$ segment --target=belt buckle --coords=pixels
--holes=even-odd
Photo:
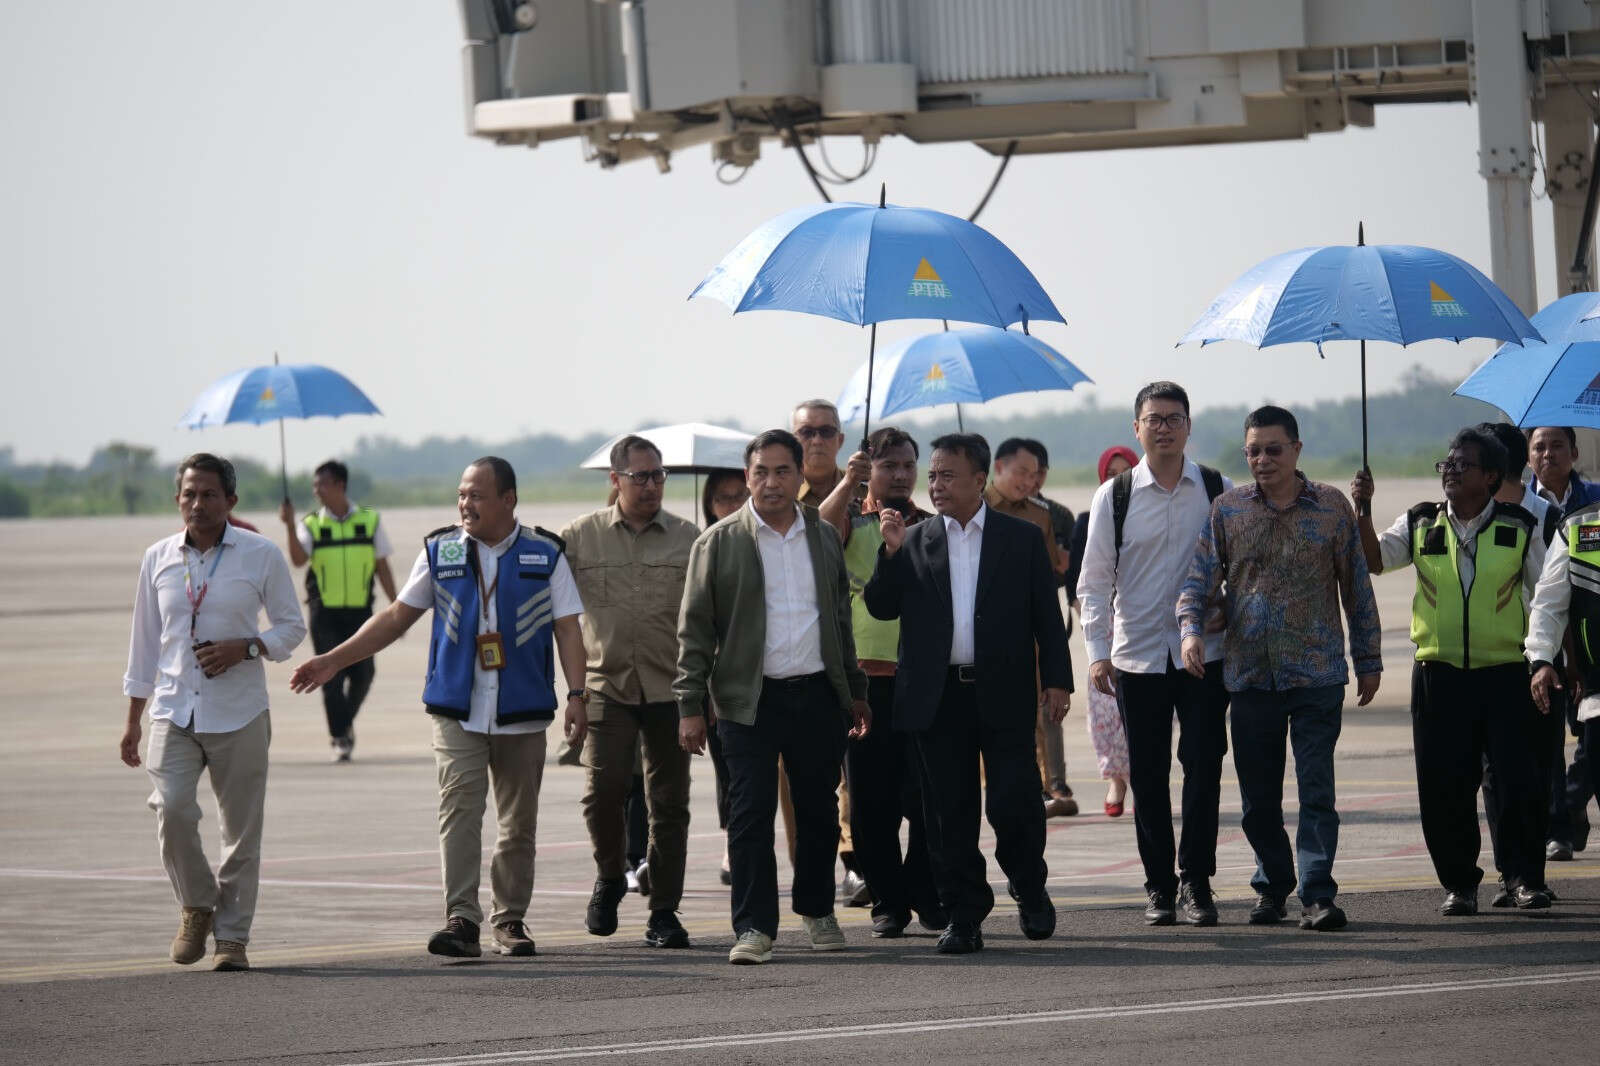
[[[965,683],[975,683],[976,679],[976,674],[975,665],[971,664],[963,664],[957,666],[956,670],[959,681]]]

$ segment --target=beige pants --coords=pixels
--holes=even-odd
[[[483,919],[479,893],[482,856],[481,833],[489,786],[493,786],[498,829],[490,871],[494,926],[525,919],[534,879],[538,798],[546,754],[545,731],[525,734],[488,734],[468,732],[456,721],[435,714],[432,718],[439,789],[439,830],[443,884],[446,900],[446,917],[461,917],[481,926]]]
[[[197,733],[164,719],[152,721],[145,765],[154,788],[147,801],[157,818],[158,842],[164,866],[181,906],[213,909],[215,939],[247,943],[258,896],[261,842],[271,729],[269,712],[264,711],[243,728],[227,733]],[[198,781],[207,769],[216,801],[222,841],[221,864],[214,876],[204,851],[199,826],[203,814],[197,798]]]

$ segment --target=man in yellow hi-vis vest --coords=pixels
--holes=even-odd
[[[315,469],[312,490],[323,506],[297,523],[292,505],[286,498],[279,511],[287,529],[290,561],[297,567],[309,565],[306,588],[311,638],[318,655],[336,646],[355,633],[372,614],[372,586],[375,577],[391,602],[397,593],[387,558],[393,550],[376,510],[353,504],[347,496],[348,467],[331,459]],[[353,721],[371,686],[375,671],[371,658],[344,670],[322,690],[335,763],[351,761],[354,744]]]
[[[1496,437],[1472,427],[1455,434],[1446,458],[1437,464],[1446,502],[1416,504],[1380,535],[1366,514],[1358,520],[1367,562],[1374,574],[1411,564],[1417,569],[1410,635],[1417,648],[1411,703],[1421,822],[1427,847],[1445,895],[1439,909],[1444,917],[1476,915],[1480,881],[1477,794],[1486,759],[1504,796],[1496,829],[1497,858],[1504,876],[1507,901],[1522,909],[1547,909],[1552,902],[1544,877],[1546,813],[1537,756],[1539,716],[1529,693],[1522,646],[1527,627],[1527,603],[1539,579],[1547,548],[1533,516],[1520,506],[1494,500],[1507,464],[1506,450]],[[1351,485],[1358,505],[1372,498],[1371,476],[1361,472]]]

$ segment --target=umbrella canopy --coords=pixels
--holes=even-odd
[[[794,310],[863,325],[902,319],[946,319],[1004,327],[1021,321],[1066,321],[1027,267],[999,240],[974,223],[933,210],[886,205],[831,203],[798,208],[772,219],[748,235],[689,295],[715,298],[737,312],[756,310]]]
[[[1178,343],[1236,340],[1259,347],[1296,342],[1322,343],[1331,340],[1381,340],[1406,345],[1422,340],[1484,337],[1513,342],[1541,339],[1539,332],[1494,283],[1465,261],[1442,251],[1407,245],[1359,245],[1304,248],[1274,256],[1252,267],[1223,292]]]
[[[752,434],[739,430],[696,422],[692,423],[650,427],[634,431],[635,435],[646,438],[660,450],[664,468],[676,472],[706,473],[718,469],[744,469],[744,449],[753,438]],[[613,446],[627,434],[619,434],[608,441],[580,464],[581,469],[610,470],[610,452]]]
[[[347,414],[382,414],[379,410],[355,384],[338,372],[326,367],[311,364],[275,365],[240,370],[212,384],[196,399],[179,421],[181,427],[195,429],[235,422],[263,423],[284,418],[336,417]]]
[[[879,392],[873,397],[871,417],[879,420],[910,409],[953,403],[983,402],[1001,396],[1022,392],[1070,389],[1091,379],[1061,354],[1039,340],[1021,333],[984,326],[932,333],[899,342],[886,349],[882,368],[877,371]],[[850,422],[866,411],[868,367],[864,365],[857,370],[837,400],[841,418]]]
[[[1541,309],[1531,320],[1544,339],[1517,346],[1506,343],[1460,385],[1453,393],[1487,402],[1502,410],[1519,427],[1554,425],[1600,428],[1600,295],[1592,292],[1568,295]]]

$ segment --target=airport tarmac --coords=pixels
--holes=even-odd
[[[1347,707],[1337,763],[1342,830],[1336,874],[1353,927],[1333,936],[1245,926],[1252,858],[1238,828],[1239,802],[1230,761],[1225,768],[1217,880],[1224,924],[1215,929],[1146,930],[1137,919],[1143,895],[1131,818],[1107,819],[1083,722],[1082,641],[1073,639],[1080,694],[1067,724],[1069,776],[1085,813],[1048,823],[1050,890],[1062,912],[1059,936],[1043,944],[1023,941],[1007,904],[985,926],[989,949],[968,961],[934,956],[932,935],[873,942],[865,910],[840,908],[850,951],[813,957],[793,916],[786,913],[773,966],[735,969],[724,962],[731,935],[708,761],[696,760],[684,923],[696,942],[691,952],[653,952],[638,943],[646,912],[638,895],[623,902],[621,930],[607,941],[586,934],[582,917],[595,873],[578,806],[582,771],[551,765],[545,777],[532,927],[540,957],[454,962],[427,957],[422,945],[442,920],[429,725],[418,703],[427,621],[379,659],[376,685],[358,721],[355,762],[331,766],[320,698],[287,691],[288,664],[269,665],[273,742],[261,894],[250,951],[255,972],[228,976],[165,961],[178,911],[156,852],[146,775],[118,762],[129,604],[142,548],[177,526],[175,517],[0,522],[0,661],[8,741],[0,755],[0,1062],[495,1063],[648,1056],[676,1061],[956,1061],[976,1058],[1231,1061],[1266,1054],[1316,1061],[1467,1061],[1493,1058],[1592,1063],[1600,960],[1600,845],[1548,871],[1561,900],[1550,912],[1444,920],[1417,820],[1408,713],[1410,574],[1376,579],[1385,631],[1386,679],[1372,708]],[[452,520],[447,507],[386,513],[401,577],[423,532]],[[1379,521],[1438,491],[1425,481],[1380,484]],[[528,504],[523,519],[557,529],[582,507]],[[208,847],[215,848],[214,810],[202,785]],[[280,541],[276,518],[246,514]],[[1076,511],[1087,489],[1060,493]],[[1292,768],[1285,811],[1294,820]]]

